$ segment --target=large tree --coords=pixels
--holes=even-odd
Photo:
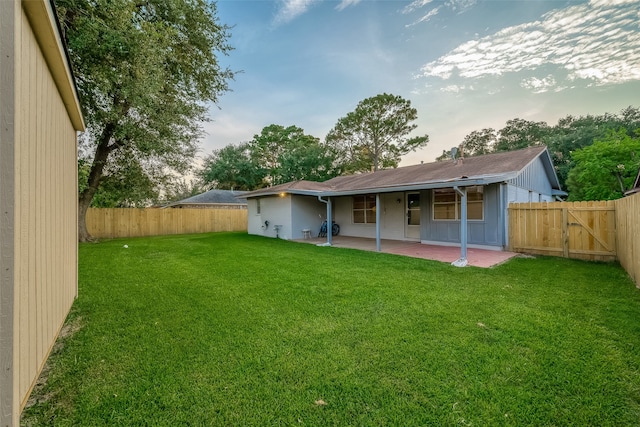
[[[321,143],[319,139],[311,135],[305,134],[302,128],[295,126],[284,126],[273,124],[262,129],[260,135],[254,135],[254,139],[249,143],[252,157],[266,172],[266,182],[271,185],[276,185],[295,180],[303,179],[317,181],[323,181],[338,175],[339,169],[336,164],[336,156],[334,150],[328,145]]]
[[[172,173],[183,173],[188,170],[196,150],[196,142],[201,134],[200,122],[207,120],[207,102],[216,102],[219,95],[227,89],[227,82],[234,75],[219,65],[216,54],[228,54],[228,27],[219,24],[215,4],[205,0],[55,0],[77,79],[79,95],[84,109],[87,126],[87,136],[81,149],[90,165],[86,183],[79,197],[79,240],[90,240],[85,221],[86,212],[106,176],[113,176],[134,164],[142,175],[152,182],[165,178]]]
[[[640,166],[640,139],[629,136],[626,129],[615,132],[612,132],[605,138],[572,153],[572,157],[576,164],[568,175],[567,183],[570,201],[591,200],[611,200],[621,198],[626,190],[631,188]]]
[[[215,151],[206,158],[200,176],[205,183],[216,188],[251,190],[270,185],[275,185],[297,180],[325,181],[340,174],[341,169],[333,148],[321,142],[318,138],[304,133],[303,129],[296,126],[284,126],[273,124],[266,127],[250,141],[237,146],[231,145]]]
[[[327,143],[335,147],[346,161],[345,172],[364,172],[398,166],[401,156],[424,146],[428,143],[428,135],[411,137],[409,135],[417,126],[414,122],[417,118],[417,110],[411,107],[410,101],[394,95],[383,93],[359,102],[354,111],[339,119],[336,125],[328,134],[326,138]]]
[[[219,150],[215,150],[205,159],[203,167],[198,173],[203,183],[208,187],[229,190],[253,190],[264,186],[264,180],[266,172],[259,164],[254,161],[248,143],[244,143],[239,145],[228,145]]]
[[[505,127],[499,130],[495,143],[492,150],[496,152],[503,151],[509,151],[526,148],[532,146],[543,145],[546,137],[550,134],[550,128],[546,122],[537,122],[516,118],[507,121]]]

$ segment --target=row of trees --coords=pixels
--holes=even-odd
[[[355,110],[339,120],[323,142],[318,138],[305,134],[303,129],[295,126],[286,127],[274,124],[266,127],[250,141],[236,145],[230,145],[215,151],[205,159],[204,166],[199,175],[204,185],[224,189],[250,190],[301,179],[323,181],[342,174],[364,172],[398,166],[401,156],[426,145],[429,136],[408,137],[416,127],[417,112],[409,101],[391,94],[381,94],[359,102]]]
[[[172,1],[168,0],[54,0],[74,70],[87,128],[79,147],[79,240],[89,240],[84,217],[88,206],[143,206],[163,195],[168,198],[188,196],[206,186],[222,188],[251,189],[298,179],[323,180],[344,173],[354,173],[398,166],[401,156],[428,144],[428,136],[409,137],[416,127],[417,112],[406,99],[390,94],[382,94],[361,101],[354,111],[340,118],[323,142],[295,126],[269,125],[251,141],[217,150],[208,157],[200,174],[201,185],[190,185],[177,178],[191,170],[202,130],[201,123],[207,119],[207,103],[216,103],[235,73],[220,66],[217,55],[227,55],[232,49],[228,44],[229,28],[219,22],[215,3],[209,0]],[[638,165],[637,145],[640,111],[630,107],[619,114],[561,119],[555,126],[518,119],[510,120],[501,130],[485,129],[467,134],[462,145],[468,156],[544,144],[550,148],[561,182],[566,183],[573,198],[597,198],[614,197],[628,187]],[[607,181],[608,195],[588,189],[584,183],[590,180]],[[587,168],[588,164],[599,166],[599,175]]]
[[[607,200],[622,197],[623,193],[632,186],[640,165],[640,108],[629,107],[616,114],[606,113],[602,115],[567,116],[559,120],[556,125],[551,126],[544,122],[529,121],[517,118],[507,121],[505,127],[498,130],[487,128],[469,133],[463,140],[459,147],[466,157],[504,151],[509,151],[539,145],[548,146],[561,186],[569,191],[569,200]],[[445,151],[436,160],[443,160],[449,158],[449,153]]]

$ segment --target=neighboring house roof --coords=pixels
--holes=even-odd
[[[296,181],[247,193],[246,198],[283,193],[317,195],[326,196],[360,194],[364,192],[376,192],[405,191],[421,189],[451,187],[458,185],[483,185],[506,181],[514,178],[539,157],[542,161],[554,193],[563,194],[548,151],[545,146],[540,146],[514,151],[491,154],[449,161],[436,162],[383,170],[377,172],[337,177],[322,183],[307,181]]]
[[[640,192],[640,171],[639,169],[634,185],[631,189],[624,193],[625,197],[626,196]]]
[[[226,204],[246,204],[247,202],[246,198],[240,197],[247,193],[246,191],[220,190],[215,189],[185,199],[168,204],[164,207],[170,207],[178,205]]]

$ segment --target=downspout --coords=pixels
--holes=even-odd
[[[326,204],[327,206],[327,242],[322,246],[332,246],[332,207],[331,198],[327,196],[327,200],[323,200],[321,196],[317,196],[319,201]]]
[[[451,264],[458,267],[463,267],[467,265],[467,206],[467,194],[466,187],[462,187],[454,186],[453,189],[460,195],[461,199],[461,219],[460,230],[461,252],[460,258]]]
[[[381,252],[381,242],[380,221],[380,209],[381,205],[380,200],[380,194],[376,192],[376,250],[377,252]]]

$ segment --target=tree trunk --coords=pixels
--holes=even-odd
[[[78,238],[80,242],[85,242],[92,241],[93,238],[88,231],[86,223],[86,215],[87,211],[90,206],[94,196],[98,189],[103,173],[104,167],[107,161],[109,155],[113,150],[117,148],[117,145],[108,145],[115,129],[115,124],[111,123],[104,127],[100,140],[95,153],[88,179],[88,187],[79,195],[78,218]]]

